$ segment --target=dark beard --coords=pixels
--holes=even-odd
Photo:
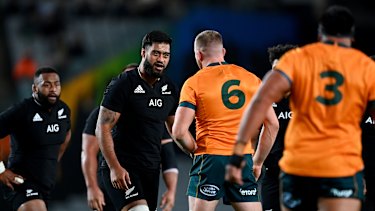
[[[57,96],[56,101],[54,103],[50,102],[49,103],[48,96],[44,96],[41,92],[38,92],[37,94],[37,98],[35,95],[34,98],[39,105],[40,103],[40,106],[44,108],[49,109],[55,105],[59,100],[60,96]]]
[[[146,59],[145,58],[144,64],[143,66],[144,70],[148,76],[155,78],[159,78],[163,75],[164,71],[159,73],[160,72],[155,72],[153,69],[153,65]]]

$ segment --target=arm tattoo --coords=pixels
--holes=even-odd
[[[110,110],[104,107],[101,107],[100,112],[99,118],[100,124],[111,124],[109,125],[114,126],[116,123],[116,112]]]

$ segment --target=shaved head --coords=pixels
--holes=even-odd
[[[218,54],[216,53],[221,53],[223,48],[223,42],[221,34],[219,32],[212,30],[205,30],[197,35],[194,42],[194,50],[195,52],[199,51],[208,56]]]
[[[194,49],[195,57],[198,67],[201,68],[209,64],[209,63],[218,62],[224,61],[225,50],[223,46],[223,40],[221,35],[219,32],[212,30],[207,30],[203,31],[197,35],[194,41]]]

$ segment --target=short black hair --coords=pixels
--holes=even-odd
[[[34,78],[38,78],[41,74],[48,73],[57,73],[55,74],[59,75],[58,71],[55,69],[51,67],[41,67],[37,69],[34,75]]]
[[[172,42],[172,40],[169,36],[169,35],[161,31],[159,31],[155,30],[157,31],[152,31],[148,33],[143,37],[142,42],[142,48],[145,48],[152,45],[152,44],[156,42],[159,43],[168,43],[170,46]]]
[[[269,60],[272,66],[274,60],[276,59],[280,59],[280,57],[288,51],[290,50],[298,47],[297,45],[285,44],[278,44],[278,45],[268,48]]]
[[[355,31],[354,18],[351,12],[348,8],[342,6],[336,5],[334,5],[330,7],[325,11],[320,19],[319,24],[318,31],[320,34],[329,35],[337,37],[353,37]]]

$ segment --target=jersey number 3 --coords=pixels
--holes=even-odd
[[[342,85],[344,82],[344,77],[338,72],[333,70],[329,70],[320,73],[320,78],[333,78],[335,79],[335,83],[331,84],[327,84],[324,89],[327,91],[333,92],[334,96],[331,98],[327,98],[320,96],[316,97],[316,100],[324,105],[330,106],[331,105],[335,105],[339,103],[342,99],[342,94],[338,89],[338,87]]]
[[[229,108],[230,109],[238,109],[242,107],[244,105],[245,101],[245,96],[244,92],[238,89],[234,89],[230,91],[229,92],[230,87],[235,86],[239,86],[240,82],[240,80],[227,80],[223,85],[221,91],[222,101],[225,107]],[[235,102],[231,102],[230,99],[232,97],[236,97],[239,99]]]

